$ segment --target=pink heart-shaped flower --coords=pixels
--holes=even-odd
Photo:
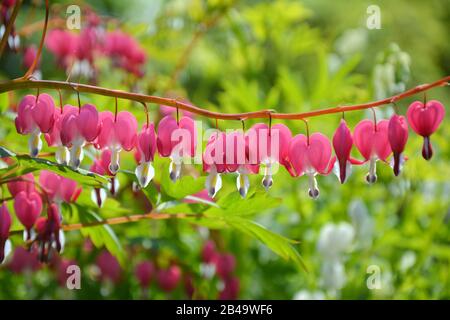
[[[39,194],[35,192],[26,193],[25,191],[21,191],[14,199],[14,208],[17,216],[19,220],[24,226],[28,232],[32,228],[40,214],[42,210],[42,202],[41,198]]]
[[[431,100],[426,103],[426,105],[419,101],[413,102],[409,107],[407,111],[407,115],[408,121],[415,132],[423,137],[427,137],[434,133],[438,128],[442,121],[445,115],[445,109],[443,105],[439,101],[435,100]]]

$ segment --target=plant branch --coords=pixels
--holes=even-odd
[[[116,217],[87,223],[82,223],[66,224],[61,226],[62,231],[68,231],[79,230],[85,228],[100,226],[105,225],[114,225],[140,221],[141,220],[163,220],[174,219],[197,218],[202,217],[202,214],[191,214],[181,213],[173,214],[161,213],[149,212],[151,213],[133,215]],[[23,230],[15,230],[10,232],[10,235],[14,235],[23,233]]]
[[[8,41],[9,36],[12,30],[17,16],[23,1],[24,0],[17,0],[14,7],[11,15],[6,26],[3,36],[0,42],[0,57],[1,57]]]
[[[49,10],[49,1],[45,0],[46,11],[45,16],[44,25],[42,34],[38,50],[35,58],[32,64],[22,78],[23,79],[28,79],[33,73],[37,65],[41,55],[43,47],[48,26]]]
[[[381,100],[369,102],[362,104],[342,106],[301,113],[278,113],[273,110],[268,109],[257,111],[242,113],[223,113],[211,111],[181,102],[176,99],[167,98],[123,91],[110,89],[102,87],[70,82],[43,80],[32,80],[18,79],[0,83],[0,93],[6,92],[19,89],[51,89],[74,90],[80,92],[89,93],[130,100],[142,103],[152,103],[174,107],[180,109],[213,119],[233,120],[260,119],[304,119],[327,114],[332,114],[365,109],[391,104],[407,97],[412,96],[418,93],[427,91],[433,88],[447,85],[450,80],[450,76],[447,76],[432,83],[419,85],[402,93]]]

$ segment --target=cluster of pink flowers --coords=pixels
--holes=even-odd
[[[9,191],[14,200],[13,207],[17,218],[24,227],[26,240],[33,240],[33,249],[39,252],[39,259],[42,261],[47,261],[53,247],[57,252],[61,252],[64,242],[64,236],[61,230],[61,223],[62,217],[60,213],[60,203],[65,202],[69,203],[76,201],[81,191],[76,182],[72,180],[60,176],[52,172],[43,170],[40,174],[38,183],[36,183],[33,174],[29,173],[8,182],[7,185]],[[8,239],[12,220],[10,212],[6,202],[4,202],[0,208],[0,264],[5,256],[5,249]],[[46,216],[41,215],[46,206],[47,212]],[[39,185],[39,190],[35,187]]]
[[[94,63],[94,58],[100,56],[105,56],[111,59],[113,65],[126,71],[138,77],[142,77],[144,74],[143,67],[147,59],[146,54],[142,47],[130,36],[120,31],[105,32],[99,25],[99,20],[93,13],[91,18],[88,23],[78,34],[70,31],[57,29],[51,30],[46,38],[46,47],[56,58],[59,65],[67,70],[73,63],[74,69],[73,73],[80,73],[89,77],[93,77],[96,71]]]
[[[180,177],[182,160],[185,157],[193,157],[195,152],[196,140],[195,122],[190,117],[182,117],[178,122],[171,116],[167,116],[161,120],[156,135],[153,123],[145,124],[140,132],[137,132],[138,128],[137,121],[133,115],[126,111],[119,112],[115,115],[108,111],[98,112],[95,106],[91,104],[86,104],[77,108],[68,104],[61,109],[57,109],[51,96],[47,94],[40,94],[39,96],[27,95],[19,104],[17,117],[15,121],[17,132],[26,135],[30,135],[29,142],[30,155],[36,157],[43,146],[40,136],[43,132],[48,145],[57,147],[56,156],[57,163],[68,164],[75,169],[80,167],[83,157],[83,148],[88,142],[99,149],[108,152],[103,154],[101,159],[94,163],[92,170],[100,174],[108,174],[115,175],[119,169],[119,155],[122,150],[129,151],[136,149],[139,164],[135,170],[138,181],[142,187],[147,186],[154,176],[154,169],[152,165],[154,155],[157,149],[161,157],[170,157],[172,161],[169,174],[174,181]]]

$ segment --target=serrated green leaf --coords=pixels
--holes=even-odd
[[[265,192],[256,192],[252,194],[248,195],[246,199],[242,199],[239,193],[235,192],[232,192],[227,195],[219,199],[217,203],[218,207],[213,207],[207,210],[205,213],[206,216],[247,216],[259,213],[271,208],[273,208],[279,205],[281,201],[280,199],[271,197]]]
[[[166,170],[167,174],[163,174],[161,178],[161,189],[163,193],[175,199],[182,199],[189,195],[192,195],[204,189],[206,177],[201,177],[195,178],[191,176],[183,176],[175,182],[171,181],[167,170]]]
[[[269,230],[255,222],[250,220],[238,217],[228,217],[224,219],[227,224],[233,228],[258,239],[262,242],[275,253],[287,260],[292,260],[297,266],[305,271],[308,271],[299,253],[292,245],[295,241],[286,238]]]
[[[105,224],[97,226],[87,227],[80,229],[81,234],[85,237],[89,237],[93,243],[97,248],[105,247],[110,253],[116,257],[121,265],[124,266],[126,262],[124,251],[122,246],[120,242],[115,233],[110,226]],[[86,210],[83,206],[75,205],[78,210],[78,217],[79,221],[83,224],[87,224],[103,220],[96,213],[90,210]]]

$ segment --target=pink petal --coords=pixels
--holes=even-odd
[[[79,136],[79,132],[77,122],[77,118],[78,114],[76,113],[68,113],[63,116],[61,123],[61,128],[60,135],[61,143],[65,146],[69,147],[71,146],[73,141]]]
[[[375,130],[373,122],[369,120],[365,119],[357,124],[354,130],[354,139],[355,145],[365,159],[366,160],[370,159],[373,149],[373,137]]]
[[[118,141],[121,144],[122,148],[128,151],[132,150],[135,144],[137,133],[136,135],[138,125],[136,119],[132,113],[125,111],[120,111],[117,116],[117,120],[115,124],[115,134]]]
[[[288,160],[292,167],[288,171],[294,176],[300,176],[304,174],[305,167],[306,165],[306,161],[305,157],[307,148],[307,138],[304,134],[299,134],[294,136],[291,141],[289,147]]]
[[[31,229],[39,216],[42,210],[42,201],[40,196],[37,192],[32,192],[28,194],[25,192],[21,192],[14,198],[14,207],[16,215],[20,222],[24,225],[27,230]]]
[[[190,148],[186,141],[185,147],[186,145],[186,147],[182,149],[190,156],[193,157],[195,156],[195,152],[197,140],[197,133],[195,127],[195,123],[193,119],[189,117],[185,116],[180,119],[179,124],[179,128],[187,130],[189,132],[190,142]]]
[[[40,131],[44,133],[48,133],[52,128],[54,123],[54,119],[55,107],[53,99],[50,95],[44,93],[39,95],[38,100],[34,107],[32,109],[32,116],[35,122],[40,129]]]
[[[145,162],[152,161],[153,161],[154,156],[156,149],[156,136],[153,123],[150,123],[148,127],[145,124],[141,132],[138,136],[137,145],[139,151],[143,156]]]
[[[99,149],[102,149],[107,147],[111,145],[114,140],[115,136],[114,133],[114,116],[112,112],[108,111],[105,111],[100,113],[100,117],[101,129],[96,141],[96,144]]]
[[[9,182],[7,183],[7,187],[12,196],[15,197],[19,192],[24,191],[28,193],[34,191],[35,191],[34,181],[34,177],[32,173],[29,173],[16,178],[20,180],[15,181]]]
[[[94,141],[97,137],[100,131],[100,127],[99,116],[98,112],[95,106],[91,104],[86,104],[82,107],[77,119],[77,123],[78,129],[81,135],[86,141],[90,142]]]
[[[377,123],[377,129],[373,136],[373,145],[374,151],[378,158],[386,162],[386,158],[390,155],[392,151],[389,143],[388,134],[388,127],[389,123],[388,120],[381,120],[381,121]]]
[[[9,237],[9,233],[12,221],[11,216],[9,212],[7,205],[6,207],[6,202],[3,202],[2,206],[0,208],[0,241],[5,240]],[[2,248],[0,248],[0,256],[3,253]],[[0,263],[1,261],[3,259],[0,259]]]
[[[32,107],[35,105],[36,97],[32,95],[26,95],[20,102],[18,108],[18,114],[15,120],[16,129],[19,134],[27,134],[31,133],[34,129],[36,125],[35,126],[34,120],[32,116]]]
[[[163,157],[167,157],[171,155],[173,144],[171,140],[172,135],[173,131],[177,129],[178,127],[176,120],[171,116],[166,116],[160,121],[158,125],[157,140],[157,146],[159,154]]]
[[[389,121],[388,130],[388,137],[391,148],[394,152],[398,153],[402,153],[404,149],[408,139],[408,125],[405,117],[394,114]]]
[[[57,175],[57,174],[50,171],[42,170],[40,174],[39,181],[40,184],[42,188],[50,199],[55,199],[58,195],[59,190],[63,187],[62,185],[62,181],[61,177]]]
[[[425,107],[424,107],[422,102],[418,101],[413,102],[409,107],[407,111],[407,115],[408,121],[415,132],[420,135],[424,137],[429,136],[436,131],[443,119],[445,115],[445,108],[438,100],[432,100],[428,102]]]
[[[320,133],[315,133],[310,136],[309,141],[309,145],[307,149],[307,158],[310,165],[318,172],[322,174],[326,174],[330,162],[331,156],[332,151],[330,142],[328,138],[324,135]]]

